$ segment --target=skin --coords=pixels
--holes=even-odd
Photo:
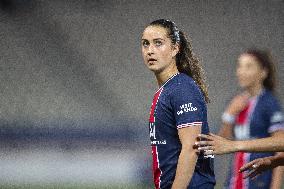
[[[179,46],[176,44],[172,44],[167,32],[163,27],[157,26],[148,26],[144,31],[142,37],[142,54],[145,64],[148,68],[151,71],[155,74],[157,82],[160,87],[172,76],[179,72],[176,65],[175,57],[179,50]],[[193,174],[197,159],[196,149],[193,148],[196,137],[201,133],[201,125],[199,126],[189,127],[178,130],[179,139],[182,145],[181,152],[179,156],[175,178],[171,189],[186,189],[190,181]]]
[[[284,132],[280,131],[274,133],[273,136],[265,138],[257,139],[253,140],[233,141],[217,135],[211,133],[208,135],[200,134],[199,137],[200,137],[202,141],[199,141],[195,143],[198,147],[199,152],[200,151],[205,150],[214,150],[212,151],[205,151],[204,153],[208,155],[213,154],[217,155],[238,152],[284,152]]]
[[[142,54],[145,64],[148,68],[151,71],[155,74],[159,87],[169,78],[175,74],[179,72],[176,66],[175,57],[179,50],[179,45],[173,45],[169,37],[168,36],[167,32],[164,28],[157,26],[149,26],[143,31],[142,42]]]
[[[284,166],[284,155],[283,153],[278,155],[262,158],[256,159],[246,164],[240,168],[240,172],[250,171],[243,177],[246,178],[251,178],[253,179],[263,172],[267,170],[276,168],[278,166]]]
[[[199,135],[201,141],[198,141],[195,143],[199,151],[209,150],[211,151],[205,151],[205,154],[224,154],[238,152],[251,152],[284,151],[284,131],[279,131],[272,133],[271,137],[264,138],[252,140],[236,141],[231,140],[233,135],[233,125],[224,122],[217,136],[211,133],[212,134],[206,135]],[[236,74],[240,86],[244,91],[244,92],[234,97],[226,109],[225,112],[231,115],[235,116],[241,112],[245,107],[247,103],[249,98],[260,94],[263,89],[263,82],[267,75],[267,70],[262,68],[255,57],[251,55],[247,54],[241,54],[238,60]],[[282,173],[283,171],[279,168],[278,170],[274,170],[273,175],[273,181],[270,189],[276,189],[280,188],[281,184]]]

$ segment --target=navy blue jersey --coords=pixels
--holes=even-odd
[[[166,189],[171,188],[175,176],[179,155],[181,151],[181,145],[178,134],[178,129],[199,125],[202,125],[202,134],[208,134],[209,130],[207,120],[207,109],[205,100],[199,88],[195,83],[192,78],[183,73],[179,73],[171,77],[156,93],[155,93],[150,112],[149,125],[150,137],[152,149],[153,161],[153,172],[155,188],[158,189]],[[199,155],[195,170],[188,188],[192,189],[195,188],[202,188],[202,187],[210,189],[209,185],[213,187],[215,184],[215,180],[213,168],[213,158]]]
[[[265,90],[258,96],[250,99],[247,105],[237,116],[236,122],[233,128],[234,134],[235,139],[240,140],[245,140],[268,137],[271,136],[271,133],[281,130],[284,130],[284,119],[281,108],[280,104],[273,94],[269,90]],[[254,179],[243,179],[243,173],[238,172],[240,168],[245,164],[255,159],[274,155],[274,153],[252,153],[238,152],[234,154],[230,168],[230,173],[224,188],[229,189],[269,189],[272,179],[272,170],[266,171]]]

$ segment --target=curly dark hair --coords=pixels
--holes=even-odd
[[[177,55],[176,56],[176,65],[179,72],[184,73],[192,77],[201,90],[204,96],[206,102],[208,103],[210,102],[207,85],[205,84],[204,71],[201,66],[200,61],[194,54],[192,50],[192,47],[190,42],[184,33],[180,30],[178,28],[175,23],[169,20],[164,19],[160,19],[154,21],[149,24],[149,26],[158,26],[162,27],[166,29],[171,40],[173,44],[178,44],[179,46],[179,51]]]
[[[243,54],[248,54],[256,58],[257,61],[260,66],[267,71],[267,77],[264,79],[263,84],[264,88],[273,92],[275,92],[276,84],[276,76],[275,63],[272,57],[270,52],[267,50],[263,50],[255,48],[252,48],[245,50]]]

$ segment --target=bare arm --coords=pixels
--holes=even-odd
[[[222,116],[222,125],[220,130],[219,131],[218,135],[226,138],[230,139],[233,137],[233,133],[232,128],[233,130],[234,122],[236,117],[247,105],[249,97],[248,93],[244,92],[244,93],[238,95],[233,98],[226,108],[224,113]],[[224,114],[227,114],[227,116],[224,117],[223,118]],[[227,119],[229,118],[227,117],[228,116],[232,118]],[[233,117],[233,121],[232,119]]]
[[[281,189],[283,174],[283,167],[281,166],[279,166],[273,169],[272,180],[271,184],[270,189]],[[284,133],[284,132],[276,132],[271,136],[280,135]],[[281,157],[284,153],[284,152],[279,152],[274,156],[279,156]],[[283,138],[282,141],[284,138],[284,136]]]
[[[224,119],[222,115],[222,125],[218,133],[219,137],[218,139],[216,135],[211,134],[211,137],[215,137],[214,139],[216,138],[216,143],[218,143],[214,146],[212,145],[211,147],[207,145],[212,144],[212,143],[209,138],[205,138],[205,135],[201,135],[200,139],[207,140],[207,139],[210,141],[205,141],[197,142],[196,145],[199,146],[199,151],[204,150],[210,150],[214,149],[215,150],[214,154],[220,154],[229,153],[233,152],[233,148],[232,150],[231,147],[229,143],[231,141],[225,139],[233,139],[233,130],[234,122],[231,121],[227,122],[229,120]],[[229,115],[232,117],[236,117],[237,114],[244,109],[247,104],[248,99],[249,97],[247,93],[242,93],[242,94],[235,96],[231,101],[227,107],[225,111],[225,114]],[[227,144],[228,144],[227,148],[218,148],[217,146],[220,139],[220,143]],[[207,153],[212,153],[212,151],[208,151]],[[223,143],[227,141],[229,142],[227,143]],[[214,140],[212,141],[215,142]]]
[[[283,172],[283,167],[281,166],[279,166],[273,169],[272,180],[271,184],[270,189],[281,189],[282,184]],[[284,154],[283,152],[279,152],[281,153],[277,153],[276,156],[280,155],[281,157],[281,154]]]
[[[240,172],[249,171],[244,177],[245,178],[253,178],[265,171],[271,169],[273,169],[278,166],[284,166],[284,153],[279,153],[276,155],[263,158],[256,159],[246,164],[240,168]]]
[[[270,137],[252,140],[238,141],[234,141],[233,145],[235,145],[237,151],[250,152],[280,152],[284,151],[284,131],[277,131]]]
[[[244,93],[238,95],[234,97],[228,105],[224,113],[225,114],[229,115],[235,119],[235,118],[247,105],[249,97],[248,93],[244,92]],[[222,125],[218,133],[219,136],[229,139],[232,139],[233,137],[233,130],[234,122],[231,121],[227,122],[228,120],[223,118],[223,115],[222,117]]]
[[[265,138],[251,140],[237,141],[233,141],[213,134],[205,135],[201,134],[199,135],[202,141],[197,141],[195,145],[199,146],[198,150],[200,151],[207,150],[213,150],[213,152],[211,151],[207,151],[204,153],[217,154],[223,154],[237,152],[283,152],[284,150],[284,131],[278,131],[273,134],[273,136]]]
[[[172,187],[172,189],[186,189],[192,177],[195,167],[197,159],[197,157],[196,150],[192,147],[194,147],[194,143],[198,135],[201,131],[201,126],[192,126],[194,127],[190,127],[179,129],[178,132],[179,138],[181,142],[182,146],[181,152],[179,156],[176,173],[174,181]]]
[[[229,139],[232,139],[233,137],[233,125],[228,123],[223,123],[223,124],[221,128],[218,133],[219,136]]]

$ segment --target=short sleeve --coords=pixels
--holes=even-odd
[[[284,118],[281,106],[278,100],[277,99],[273,99],[269,104],[268,108],[269,122],[270,124],[268,129],[269,133],[272,133],[280,130],[284,131]]]
[[[204,120],[204,115],[206,112],[206,107],[204,99],[202,94],[197,86],[192,84],[187,84],[189,85],[182,85],[178,86],[176,90],[172,93],[172,101],[171,101],[177,129],[179,129],[192,126],[202,125]]]

